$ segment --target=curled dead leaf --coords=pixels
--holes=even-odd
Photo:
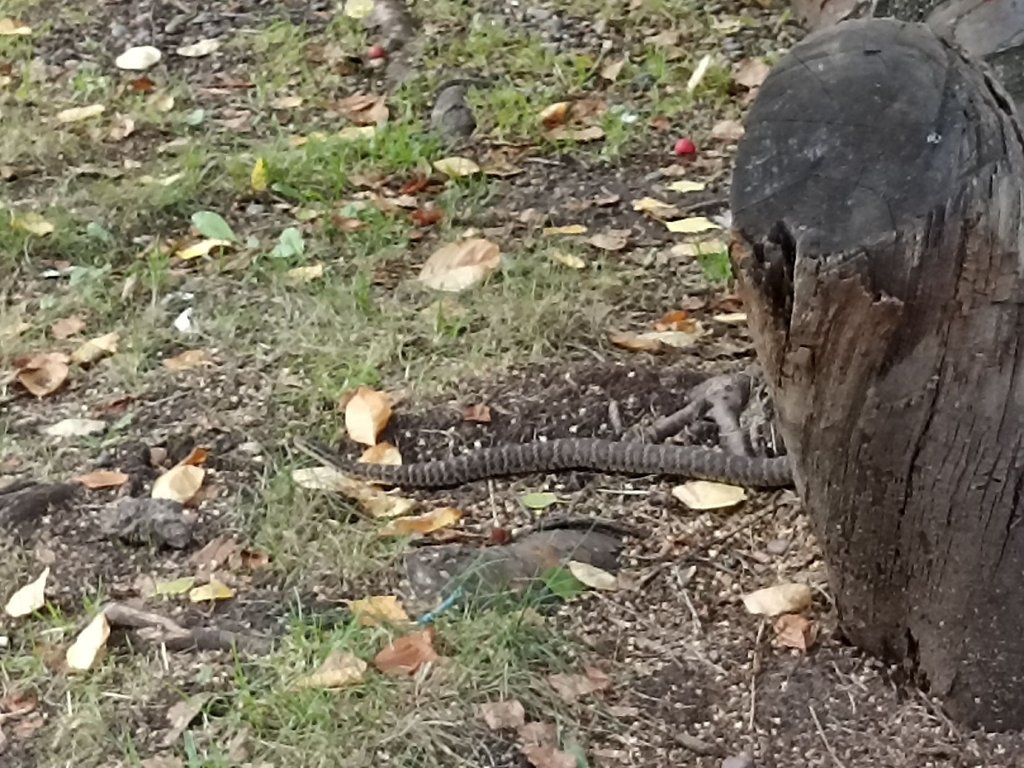
[[[393,465],[397,466],[402,464],[402,458],[399,449],[395,446],[386,442],[381,442],[367,449],[359,458],[359,462],[363,463]]]
[[[481,168],[477,163],[470,159],[462,157],[450,157],[437,160],[433,163],[433,167],[438,171],[451,178],[463,177],[473,175],[481,172]]]
[[[104,613],[100,611],[81,632],[66,653],[67,666],[73,671],[86,671],[92,667],[100,652],[104,648],[110,633],[110,626]]]
[[[771,68],[762,58],[746,58],[737,63],[736,68],[733,74],[733,79],[737,84],[749,89],[754,89],[760,87],[770,72]]]
[[[449,292],[459,292],[479,284],[501,267],[502,262],[501,251],[497,244],[482,238],[472,238],[444,245],[431,255],[422,268],[418,280],[431,289]]]
[[[815,643],[818,631],[817,624],[809,619],[799,614],[788,613],[779,616],[774,625],[775,639],[780,645],[805,652],[809,650]]]
[[[91,490],[95,490],[119,487],[127,483],[130,478],[126,473],[113,470],[98,470],[77,476],[72,479]]]
[[[775,616],[788,613],[798,613],[810,606],[812,599],[812,592],[808,585],[800,583],[782,583],[747,594],[742,598],[745,607],[750,613],[758,615]]]
[[[368,666],[366,662],[349,652],[334,649],[315,672],[296,681],[295,686],[301,688],[340,688],[353,685],[362,681]]]
[[[444,507],[419,515],[395,518],[379,531],[379,536],[402,536],[418,534],[427,534],[453,525],[461,519],[463,513],[455,507]]]
[[[182,504],[186,504],[197,495],[202,486],[206,471],[200,467],[187,464],[180,464],[173,467],[158,477],[154,483],[151,493],[151,497],[175,500]]]
[[[463,409],[463,420],[468,422],[487,423],[491,423],[491,413],[489,407],[484,404],[473,404]]]
[[[16,618],[28,615],[41,608],[45,603],[45,594],[46,584],[50,571],[50,567],[45,567],[40,575],[36,579],[15,591],[6,603],[5,612],[8,616]]]
[[[741,487],[709,481],[696,480],[674,487],[671,492],[673,496],[691,509],[698,510],[720,509],[735,506],[747,498],[746,490]]]
[[[105,110],[105,106],[101,104],[94,104],[85,106],[66,109],[61,111],[57,114],[56,118],[59,123],[65,124],[83,121],[101,115]]]
[[[418,503],[414,500],[386,493],[369,483],[345,475],[332,467],[299,468],[292,472],[292,481],[302,488],[340,493],[354,500],[367,515],[376,518],[387,518],[405,515],[415,509]]]
[[[368,597],[353,601],[348,605],[353,616],[361,626],[402,625],[410,623],[410,618],[395,595],[381,595]]]
[[[440,657],[433,648],[433,640],[435,635],[433,627],[413,632],[396,639],[390,645],[379,652],[374,659],[374,665],[380,672],[391,675],[412,675],[424,665],[437,661]]]
[[[75,315],[58,320],[52,324],[49,329],[51,334],[55,339],[62,340],[67,339],[81,332],[85,327],[86,323],[80,316]]]
[[[166,368],[172,371],[182,371],[212,364],[212,362],[209,350],[203,349],[193,349],[184,351],[174,356],[164,359],[163,364]]]
[[[392,402],[390,396],[384,393],[361,386],[349,399],[345,407],[345,425],[348,436],[353,440],[364,445],[373,446],[377,443],[377,437],[386,426],[392,414]]]
[[[19,384],[33,395],[40,398],[52,394],[60,389],[66,382],[70,372],[69,357],[63,353],[40,353],[23,360],[14,362],[17,367],[16,378]]]
[[[566,565],[570,573],[583,584],[593,589],[605,591],[614,591],[619,588],[618,581],[615,575],[588,563],[581,561],[569,560]]]
[[[198,602],[219,601],[231,599],[235,596],[235,591],[230,587],[215,578],[210,578],[209,582],[194,588],[189,593],[189,600],[192,602]]]
[[[86,341],[72,353],[71,360],[78,365],[86,366],[96,362],[102,358],[117,353],[120,336],[118,332],[111,332]]]
[[[543,109],[538,116],[539,122],[547,129],[552,129],[565,123],[568,117],[572,102],[564,101],[551,104]]]
[[[601,670],[587,665],[584,669],[584,674],[557,674],[549,675],[547,679],[549,683],[566,703],[572,703],[584,696],[607,689],[611,686],[611,678]]]
[[[477,712],[490,730],[513,729],[517,729],[525,725],[525,710],[520,701],[514,699],[491,702],[478,705]]]

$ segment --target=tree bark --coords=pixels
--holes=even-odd
[[[925,25],[870,19],[847,22],[815,33],[794,48],[765,81],[748,118],[733,181],[734,242],[730,251],[761,362],[772,391],[798,487],[823,545],[844,634],[858,647],[904,664],[964,722],[996,729],[1024,727],[1024,432],[1024,139],[1002,88]]]

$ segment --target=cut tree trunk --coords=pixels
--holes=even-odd
[[[749,115],[734,174],[732,205],[735,231],[731,254],[761,362],[771,388],[798,487],[824,548],[843,632],[853,643],[875,654],[903,663],[964,722],[997,729],[1024,727],[1024,294],[1024,138],[1001,87],[925,25],[872,19],[846,22],[815,33],[794,48],[765,81]]]

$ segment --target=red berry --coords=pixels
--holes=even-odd
[[[686,137],[678,139],[675,145],[674,150],[675,155],[680,157],[697,155],[697,148],[692,139]]]
[[[368,59],[373,60],[383,59],[387,57],[387,52],[383,45],[377,43],[370,46],[368,53]]]

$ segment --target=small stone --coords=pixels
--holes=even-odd
[[[721,768],[755,768],[755,764],[753,756],[748,752],[743,752],[737,755],[729,757],[723,760]]]
[[[769,541],[766,545],[766,549],[769,554],[776,555],[783,555],[788,549],[792,540],[789,538],[779,538]]]

